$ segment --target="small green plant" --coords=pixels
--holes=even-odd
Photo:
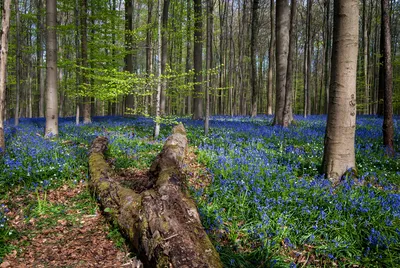
[[[44,191],[43,198],[41,197],[39,192],[37,188],[35,191],[35,193],[37,201],[37,205],[35,211],[38,215],[41,215],[46,214],[49,209],[51,205],[47,200],[47,193],[48,192]]]

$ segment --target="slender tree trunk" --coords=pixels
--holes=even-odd
[[[213,54],[212,56],[213,50],[212,51],[213,39],[213,4],[214,6],[213,0],[207,0],[207,36],[206,59],[207,80],[206,93],[206,110],[205,121],[204,125],[205,135],[208,135],[209,129],[210,106],[210,99],[209,94],[212,83],[211,82],[212,75],[211,74],[212,64]]]
[[[16,28],[16,102],[15,106],[14,123],[15,126],[18,126],[19,122],[20,112],[20,99],[21,79],[21,45],[22,41],[20,36],[21,30],[20,12],[19,9],[19,1],[15,0]]]
[[[81,16],[81,65],[83,69],[82,70],[82,82],[84,87],[88,86],[89,82],[87,76],[87,70],[84,69],[88,67],[87,59],[88,61],[87,46],[87,15],[88,13],[87,0],[81,0],[81,7],[82,13],[80,14]],[[85,96],[84,98],[83,119],[83,124],[87,124],[91,123],[91,100],[90,96]]]
[[[325,48],[325,55],[324,76],[325,97],[325,113],[328,114],[329,98],[329,83],[330,79],[329,70],[330,63],[329,58],[330,60],[331,42],[331,37],[330,16],[330,9],[331,3],[330,5],[330,0],[326,0],[325,2],[326,16],[325,43],[326,43]]]
[[[259,88],[257,84],[257,63],[256,58],[257,46],[258,24],[258,18],[259,0],[253,0],[252,9],[251,33],[251,39],[250,43],[251,51],[251,77],[252,99],[252,108],[251,117],[255,117],[257,114],[257,103],[259,96]]]
[[[293,91],[292,87],[293,75],[293,60],[295,45],[295,38],[296,16],[296,8],[297,10],[296,0],[291,0],[290,28],[289,37],[289,42],[288,61],[287,68],[286,87],[285,102],[283,118],[283,126],[286,127],[290,125],[293,119],[292,108]]]
[[[355,150],[354,146],[355,140],[356,112],[356,89],[357,67],[358,45],[358,33],[359,5],[358,0],[334,0],[334,23],[332,65],[329,110],[326,129],[323,165],[324,172],[331,181],[335,184],[339,182],[341,177],[348,169],[355,168]]]
[[[57,0],[46,0],[46,24],[47,28],[46,51],[46,61],[47,65],[46,80],[47,85],[46,100],[46,121],[45,136],[58,136],[58,104],[57,81],[57,39],[56,35],[57,17]]]
[[[126,72],[132,73],[134,72],[132,50],[133,52],[133,40],[132,36],[133,26],[133,12],[134,0],[125,0],[124,5],[125,3],[125,54],[125,59],[124,57],[125,64],[124,68]],[[134,97],[133,93],[129,93],[125,99],[125,106],[124,113],[132,113],[134,108]]]
[[[189,75],[189,72],[192,68],[191,61],[191,57],[193,57],[191,54],[192,41],[191,37],[192,19],[191,15],[192,11],[191,5],[192,1],[188,0],[186,8],[187,8],[187,14],[186,37],[187,39],[186,44],[187,48],[186,53],[186,75],[187,73],[186,81],[187,83],[191,82],[189,80],[191,79]],[[193,111],[192,108],[192,92],[190,91],[187,97],[187,115],[191,115]]]
[[[383,134],[383,139],[386,150],[387,155],[394,156],[394,147],[393,143],[394,139],[393,112],[392,102],[393,86],[393,75],[391,57],[391,38],[389,6],[389,0],[381,0],[381,7],[382,13],[381,17],[382,23],[383,47],[383,59],[384,87],[384,111]]]
[[[368,39],[367,16],[366,12],[367,0],[363,0],[363,8],[362,12],[363,20],[363,61],[364,83],[364,114],[369,114],[369,89],[368,68]]]
[[[161,75],[165,75],[168,56],[168,41],[167,36],[168,38],[168,15],[170,0],[164,0],[162,16],[162,40],[161,47],[162,51],[161,56]],[[161,89],[160,110],[161,116],[163,116],[166,112],[166,94],[167,86],[166,81],[167,81],[164,77],[162,80]]]
[[[161,0],[158,0],[157,10],[158,14],[158,35],[157,54],[158,63],[157,61],[158,75],[157,92],[155,112],[156,110],[156,119],[154,131],[154,135],[153,135],[155,139],[158,138],[160,131],[160,122],[159,122],[161,115],[161,105],[160,101],[161,97],[162,72],[161,64],[162,44],[162,21]]]
[[[153,0],[148,0],[148,12],[147,21],[146,42],[146,72],[148,79],[153,70],[153,65],[152,67],[153,59],[152,61],[153,56],[152,47],[152,16],[153,4]],[[147,95],[148,102],[151,106],[153,105],[152,100],[153,92],[150,88],[150,92],[148,96]],[[150,114],[154,114],[151,111]],[[146,104],[146,108],[147,110],[147,106]],[[152,110],[151,108],[150,111]]]
[[[78,95],[80,83],[80,69],[79,67],[81,63],[79,57],[80,53],[79,46],[79,1],[81,0],[75,0],[75,5],[76,5],[74,10],[75,22],[75,44],[76,56],[76,60],[75,77],[76,77],[75,82],[75,87],[76,95],[75,99],[76,111],[76,117],[75,121],[76,125],[79,125],[80,119],[79,99]]]
[[[43,54],[42,43],[44,30],[42,16],[43,3],[42,0],[37,0],[37,66],[37,86],[39,90],[40,94],[39,99],[39,114],[38,112],[39,117],[44,117],[44,109],[45,89],[45,81],[44,76],[45,76],[44,72],[43,63]]]
[[[4,153],[5,149],[4,123],[6,118],[5,117],[5,111],[6,89],[6,80],[7,66],[8,44],[8,39],[10,23],[10,17],[11,9],[10,11],[11,0],[4,0],[3,4],[1,22],[2,29],[1,33],[0,54],[0,154]]]
[[[272,115],[273,91],[273,66],[275,65],[273,60],[274,58],[275,37],[275,17],[274,19],[275,7],[274,0],[271,0],[271,8],[270,12],[271,22],[271,36],[269,50],[269,56],[268,77],[268,82],[267,109],[267,113],[268,115]]]
[[[195,76],[194,79],[194,110],[193,119],[203,119],[203,102],[202,79],[202,26],[202,5],[201,0],[194,0],[194,57],[193,59]]]
[[[276,2],[276,101],[275,112],[274,125],[283,125],[283,118],[285,105],[286,83],[288,64],[289,36],[290,17],[289,14],[290,10],[288,0],[284,0]]]

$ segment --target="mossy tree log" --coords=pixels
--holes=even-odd
[[[209,239],[202,226],[196,206],[192,199],[188,195],[183,183],[181,166],[187,149],[187,141],[185,128],[181,124],[174,127],[172,135],[168,137],[161,152],[154,161],[148,173],[149,177],[144,191],[137,191],[124,187],[112,178],[110,167],[103,156],[107,148],[108,140],[104,137],[99,137],[95,139],[91,147],[89,159],[90,177],[90,185],[110,220],[116,223],[127,238],[133,248],[138,252],[139,256],[146,266],[157,267],[222,267],[219,256]]]

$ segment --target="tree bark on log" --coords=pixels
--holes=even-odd
[[[104,154],[107,148],[108,140],[104,137],[98,137],[93,141],[89,156],[90,186],[97,197],[108,218],[118,225],[132,247],[139,254],[139,258],[145,263],[145,267],[223,267],[219,256],[202,226],[195,202],[189,196],[183,184],[181,167],[187,148],[187,141],[185,128],[180,124],[174,127],[172,135],[168,137],[161,152],[155,159],[148,172],[149,180],[138,191],[124,187],[112,177],[112,171],[105,159]]]

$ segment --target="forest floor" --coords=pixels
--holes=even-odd
[[[261,116],[253,119],[246,117],[212,117],[210,136],[204,137],[202,122],[181,118],[186,128],[191,149],[185,167],[188,188],[197,203],[202,222],[226,267],[332,267],[336,266],[357,267],[397,267],[400,262],[400,167],[399,154],[394,158],[388,158],[382,145],[382,118],[371,116],[359,117],[357,121],[356,148],[357,174],[349,172],[338,186],[333,187],[320,172],[326,116],[312,116],[306,119],[295,117],[296,123],[289,128],[271,127],[272,117]],[[60,137],[54,140],[44,139],[42,133],[45,123],[43,119],[22,119],[19,127],[12,127],[12,121],[6,128],[7,151],[0,161],[0,261],[0,267],[108,267],[129,266],[134,256],[130,254],[119,231],[105,222],[95,199],[88,190],[87,164],[88,148],[97,135],[107,136],[110,141],[107,156],[116,171],[130,170],[139,173],[147,170],[172,128],[163,124],[160,139],[152,140],[152,120],[147,118],[94,117],[93,124],[76,126],[73,118],[60,119]],[[395,151],[400,152],[400,119],[395,117]]]
[[[6,215],[10,219],[9,224],[13,231],[18,233],[18,240],[11,241],[14,248],[4,259],[0,267],[119,267],[129,262],[129,253],[120,234],[106,223],[96,203],[90,195],[85,182],[81,181],[75,184],[66,184],[56,189],[26,194],[20,194],[16,192],[10,193],[8,200],[3,202],[8,207],[9,211]]]

